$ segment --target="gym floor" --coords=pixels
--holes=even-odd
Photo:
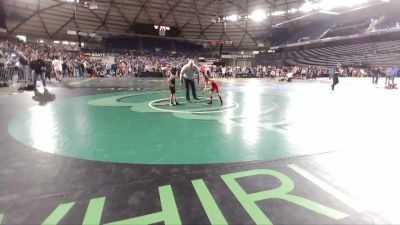
[[[342,79],[334,92],[330,91],[330,81],[326,79],[285,83],[256,79],[218,80],[225,105],[220,106],[217,96],[214,105],[207,105],[208,93],[190,104],[186,103],[183,88],[178,88],[180,106],[169,106],[169,91],[165,80],[140,78],[97,79],[70,80],[60,84],[50,84],[46,90],[39,86],[38,91],[12,92],[12,88],[1,88],[0,100],[0,224],[215,224],[400,224],[400,197],[398,128],[400,124],[399,90],[385,90],[382,85],[373,85],[370,79]],[[203,84],[196,90],[199,96]]]

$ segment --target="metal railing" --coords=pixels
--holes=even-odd
[[[25,85],[32,80],[31,74],[31,70],[28,65],[24,66],[16,67],[18,66],[6,66],[8,65],[2,66],[0,64],[0,87],[14,86],[21,85]]]

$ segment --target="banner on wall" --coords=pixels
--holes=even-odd
[[[112,54],[101,52],[93,52],[89,53],[85,53],[85,56],[87,56],[91,59],[96,60],[100,60],[104,63],[108,63],[113,64],[115,61],[115,56]]]
[[[253,54],[242,54],[238,55],[222,55],[221,58],[224,59],[254,59],[255,57],[255,55]]]

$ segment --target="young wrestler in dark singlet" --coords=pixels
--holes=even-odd
[[[168,83],[171,94],[170,99],[170,105],[181,105],[177,102],[176,91],[175,87],[176,85],[176,81],[175,76],[172,72],[171,74],[171,70],[167,70],[168,75],[169,73]]]

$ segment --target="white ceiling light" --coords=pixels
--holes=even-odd
[[[280,16],[285,14],[285,12],[283,11],[274,11],[276,12],[272,12],[271,15],[272,16]]]
[[[267,16],[265,12],[261,10],[255,10],[250,16],[251,19],[256,22],[260,22],[267,18]]]
[[[328,11],[336,8],[343,7],[351,7],[359,5],[361,5],[368,2],[368,0],[320,0],[320,1],[313,3],[309,1],[306,1],[299,9],[299,11],[307,13],[312,11],[315,10],[324,10]],[[389,0],[381,0],[384,1],[391,1]]]
[[[234,21],[234,22],[238,20],[239,17],[235,14],[232,15],[227,17],[226,16],[226,20],[233,21]]]
[[[308,1],[304,3],[299,9],[299,11],[307,13],[312,11],[316,8],[314,8],[315,6],[310,2]]]
[[[331,10],[335,8],[342,7],[352,7],[354,6],[363,4],[367,2],[369,0],[350,0],[352,1],[346,0],[337,0],[333,1],[329,0],[321,0],[320,2],[316,3],[315,2],[315,7],[319,9],[326,10]]]

